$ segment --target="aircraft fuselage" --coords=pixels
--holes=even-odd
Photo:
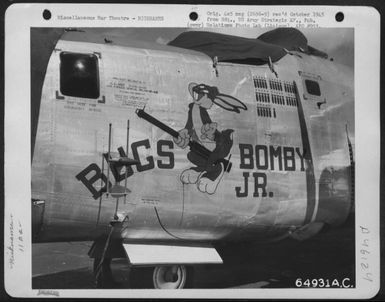
[[[274,73],[268,65],[253,66],[221,62],[214,66],[210,58],[200,53],[183,51],[173,47],[157,50],[82,41],[71,36],[79,33],[69,33],[60,39],[51,55],[44,80],[32,167],[32,194],[34,199],[44,201],[44,211],[40,209],[34,217],[38,228],[37,241],[75,240],[93,239],[108,231],[108,224],[116,212],[126,218],[119,235],[127,241],[210,241],[274,238],[313,222],[322,222],[333,226],[343,223],[351,210],[352,198],[351,154],[347,137],[354,143],[354,124],[353,81],[346,68],[325,59],[294,52],[274,63]],[[207,149],[232,163],[231,171],[221,171],[217,160],[209,163],[186,148],[181,148],[172,136],[137,115],[135,110],[144,108],[147,113],[178,132],[182,129]],[[74,82],[66,82],[68,64],[81,64],[73,68],[88,69],[93,75],[84,80],[86,91]],[[118,150],[139,163],[123,168],[107,160],[103,154],[108,153],[109,139],[111,155],[118,157]],[[217,92],[205,99],[193,94],[193,88],[202,84]],[[127,121],[129,121],[129,141],[127,150]],[[123,186],[131,191],[125,195],[121,190]]]

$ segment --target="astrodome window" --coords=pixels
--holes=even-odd
[[[100,95],[99,80],[98,57],[93,54],[86,54],[67,52],[62,52],[60,55],[60,90],[62,95],[76,97],[97,99]]]
[[[309,94],[317,96],[321,96],[320,86],[319,86],[318,82],[311,80],[305,80],[305,83],[307,91]]]

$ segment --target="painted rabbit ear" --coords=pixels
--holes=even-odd
[[[198,84],[193,82],[188,85],[188,90],[191,96],[194,96],[193,88],[197,86],[198,86]]]
[[[215,104],[228,111],[233,111],[239,113],[240,113],[240,109],[245,110],[247,110],[247,106],[237,99],[231,96],[222,94],[218,94],[213,101]]]

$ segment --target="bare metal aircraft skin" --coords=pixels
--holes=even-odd
[[[345,221],[352,210],[353,191],[354,117],[353,77],[348,68],[326,59],[297,51],[290,51],[278,61],[260,65],[215,62],[204,54],[171,46],[153,47],[119,45],[106,39],[94,40],[84,39],[85,33],[69,31],[59,39],[50,57],[43,84],[32,164],[33,223],[37,241],[92,240],[109,232],[108,225],[114,217],[122,222],[119,229],[112,235],[128,242],[155,243],[198,246],[222,241],[278,239],[290,235],[300,240],[316,234],[324,225],[337,226]]]

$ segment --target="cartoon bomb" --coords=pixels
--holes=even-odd
[[[188,116],[185,128],[179,131],[179,136],[173,140],[180,148],[185,149],[189,144],[190,140],[198,143],[204,146],[211,145],[215,145],[208,157],[203,156],[197,152],[191,150],[187,155],[188,159],[194,166],[183,171],[180,177],[183,184],[197,184],[197,188],[202,192],[210,194],[214,194],[226,168],[225,163],[225,159],[229,154],[233,144],[232,134],[234,130],[230,128],[219,132],[217,123],[212,121],[207,111],[215,104],[225,110],[237,113],[241,110],[247,110],[247,106],[234,97],[220,93],[217,87],[203,84],[190,83],[188,87],[189,92],[193,99],[193,102],[189,104]]]

